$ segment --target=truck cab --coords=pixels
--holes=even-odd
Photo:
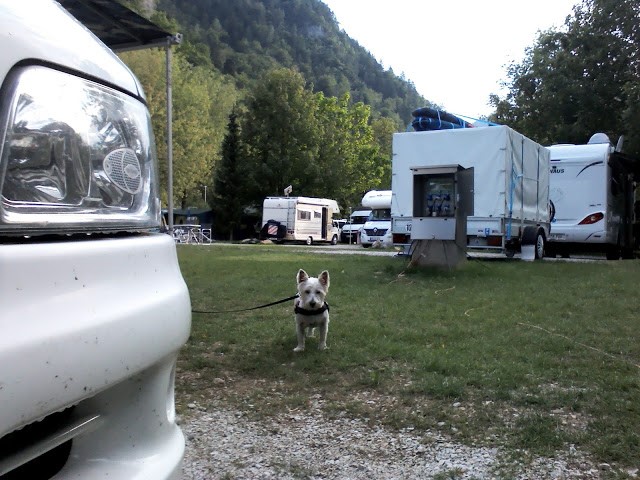
[[[149,112],[140,82],[118,57],[63,8],[53,0],[31,0],[27,2],[0,1],[0,217],[0,441],[0,477],[40,479],[95,478],[180,478],[185,439],[174,417],[174,379],[177,354],[189,336],[191,319],[189,293],[180,271],[173,239],[160,231],[161,215],[157,174],[157,159]]]

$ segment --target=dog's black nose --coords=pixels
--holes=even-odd
[[[311,301],[310,304],[311,307],[315,307],[316,303],[315,301]]]

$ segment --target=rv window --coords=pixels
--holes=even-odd
[[[321,218],[321,213],[319,212],[314,212],[314,218]]]
[[[298,219],[301,220],[310,220],[311,218],[311,213],[312,212],[299,210],[298,213]]]

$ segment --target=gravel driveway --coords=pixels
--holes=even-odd
[[[506,463],[503,452],[496,448],[463,446],[435,432],[415,432],[410,429],[395,431],[378,426],[370,426],[362,421],[346,417],[328,420],[323,416],[320,406],[321,401],[316,401],[316,407],[307,412],[297,411],[256,421],[239,412],[220,407],[205,410],[192,403],[188,414],[179,419],[188,442],[183,471],[185,480],[233,479],[240,480],[338,479],[342,480],[415,479],[461,479],[597,479],[609,465],[595,465],[573,449],[562,458],[539,458],[525,465],[518,463]]]

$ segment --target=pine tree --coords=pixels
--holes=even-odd
[[[240,138],[240,127],[235,109],[229,116],[228,129],[223,141],[221,159],[216,169],[214,191],[212,208],[214,212],[215,233],[228,235],[229,240],[233,240],[234,231],[241,223],[246,201],[245,193],[251,190],[250,184],[251,180],[246,171],[244,148]]]

